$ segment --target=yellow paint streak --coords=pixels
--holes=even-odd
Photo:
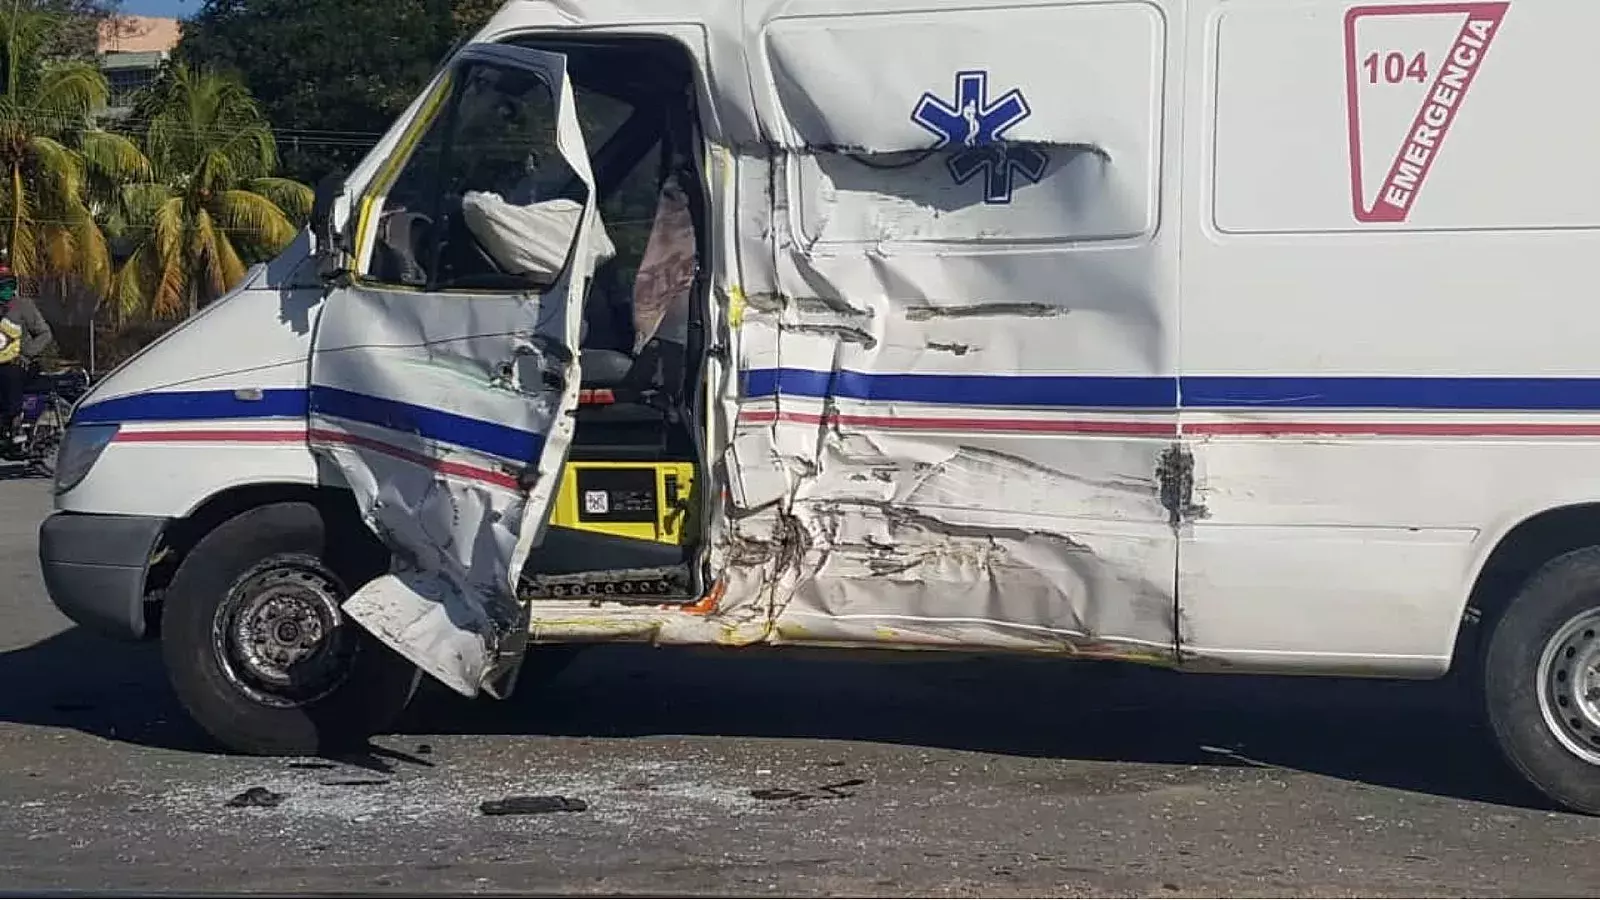
[[[776,626],[775,635],[781,641],[804,641],[810,638],[810,631],[802,626],[787,622],[782,622]]]
[[[727,315],[730,328],[736,330],[741,328],[746,307],[746,296],[740,285],[730,285],[727,290],[728,298],[728,310]]]

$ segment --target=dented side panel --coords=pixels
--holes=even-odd
[[[1157,477],[1175,433],[1175,247],[1159,226],[1177,185],[1162,138],[1177,110],[1169,95],[1168,9],[1149,3],[1049,4],[975,10],[892,8],[882,15],[860,16],[844,4],[794,2],[769,18],[746,21],[754,93],[766,144],[740,151],[741,186],[760,186],[760,196],[740,196],[741,225],[764,237],[760,254],[743,258],[738,428],[728,454],[730,516],[718,542],[726,580],[717,615],[768,614],[771,642],[1010,648],[1160,660],[1176,653],[1175,536]],[[1028,112],[998,141],[973,145],[1001,159],[1024,148],[1048,160],[1038,172],[1013,171],[1008,197],[985,175],[960,179],[964,142],[941,142],[915,115],[932,98],[955,110],[980,65],[988,105],[1015,94]]]
[[[501,299],[466,303],[456,296],[403,294],[377,289],[347,288],[329,298],[318,330],[311,394],[312,443],[350,485],[370,527],[395,553],[396,573],[360,590],[346,607],[354,618],[452,687],[473,694],[488,668],[490,640],[516,615],[507,605],[506,573],[520,533],[525,501],[519,478],[544,449],[544,437],[559,418],[561,395],[525,389],[516,369],[548,368],[560,374],[563,362],[536,351],[537,309]],[[495,622],[489,611],[497,606],[503,621]]]

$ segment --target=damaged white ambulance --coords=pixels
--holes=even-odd
[[[40,557],[53,602],[85,627],[128,638],[159,636],[178,697],[220,743],[244,752],[302,753],[361,739],[391,722],[425,673],[465,695],[505,696],[522,671],[592,642],[996,650],[1137,661],[1188,670],[1433,678],[1461,670],[1480,688],[1492,730],[1515,767],[1559,803],[1600,813],[1600,310],[1581,296],[1600,255],[1600,121],[1549,92],[1586,74],[1600,6],[1591,0],[1414,3],[1327,0],[518,0],[454,55],[361,166],[321,190],[311,229],[272,264],[102,381],[77,407],[57,465],[57,511],[41,528]]]

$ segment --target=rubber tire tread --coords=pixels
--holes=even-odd
[[[1553,735],[1542,714],[1537,692],[1538,666],[1545,644],[1565,623],[1586,610],[1600,608],[1600,547],[1588,547],[1560,556],[1538,569],[1495,624],[1483,656],[1483,702],[1493,736],[1510,765],[1529,783],[1549,799],[1570,810],[1593,815],[1600,814],[1600,767],[1576,756]]]
[[[218,605],[238,578],[269,558],[285,554],[317,557],[348,585],[360,584],[375,574],[352,571],[352,563],[343,564],[320,509],[307,502],[285,502],[256,507],[227,520],[202,538],[184,559],[165,594],[162,621],[162,653],[170,681],[182,705],[199,726],[228,750],[251,755],[318,755],[364,748],[371,737],[391,727],[410,701],[420,680],[420,671],[351,621],[342,626],[357,629],[361,643],[351,673],[331,695],[301,708],[279,708],[260,703],[230,684],[212,647],[211,628]]]

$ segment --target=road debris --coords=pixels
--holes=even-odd
[[[854,792],[847,789],[863,786],[867,783],[866,779],[856,778],[819,786],[808,791],[785,788],[774,788],[752,789],[749,794],[754,799],[768,802],[785,801],[800,803],[811,800],[828,800],[849,798],[855,796]]]
[[[855,778],[828,785],[822,786],[816,789],[832,797],[845,798],[851,797],[855,794],[844,789],[863,786],[867,784],[867,779]]]
[[[281,804],[285,798],[284,794],[274,792],[263,787],[257,786],[249,789],[229,799],[224,806],[231,808],[274,808]]]
[[[480,812],[487,816],[530,815],[563,812],[586,812],[589,806],[585,800],[554,795],[548,796],[516,796],[482,802],[479,807]]]

